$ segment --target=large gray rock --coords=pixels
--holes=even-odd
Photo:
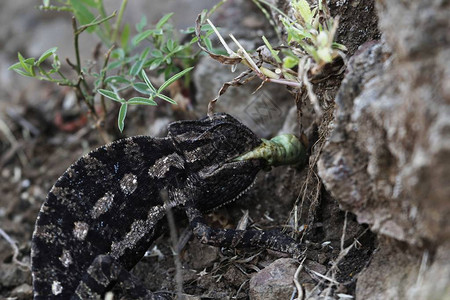
[[[450,226],[450,121],[450,7],[449,2],[417,0],[404,2],[394,0],[378,1],[380,27],[384,38],[381,44],[370,43],[363,46],[350,61],[348,70],[337,96],[335,118],[332,124],[332,131],[319,162],[319,174],[328,190],[339,202],[341,207],[356,214],[360,223],[368,223],[370,228],[380,234],[380,243],[371,263],[358,280],[356,297],[363,299],[450,299],[450,267],[449,252]]]
[[[422,24],[417,3],[408,8],[399,9],[397,2],[391,3],[387,1],[380,14],[388,45],[368,45],[366,50],[354,57],[336,100],[337,108],[333,131],[319,163],[319,173],[329,190],[340,202],[343,207],[357,214],[360,221],[371,225],[373,230],[409,243],[421,245],[428,241],[438,242],[450,238],[450,221],[447,216],[450,212],[450,187],[448,183],[450,179],[450,91],[448,84],[450,77],[450,52],[439,38],[449,32],[450,16],[449,9],[442,9],[435,3],[434,12],[439,22],[434,26]],[[434,6],[428,5],[427,12],[431,14]],[[398,10],[398,15],[392,16],[392,10]],[[449,17],[445,24],[443,15]],[[399,27],[398,20],[405,27]],[[410,34],[413,26],[415,34]],[[434,48],[430,51],[430,42]],[[383,14],[388,9],[388,15]]]

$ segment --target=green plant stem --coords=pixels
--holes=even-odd
[[[88,100],[93,97],[88,96],[89,87],[84,79],[83,71],[82,73],[81,68],[81,64],[79,48],[79,36],[83,31],[92,26],[98,25],[112,18],[116,15],[116,10],[109,16],[82,26],[78,27],[75,17],[72,17],[72,24],[74,35],[74,44],[76,60],[76,65],[71,64],[72,67],[74,67],[78,75],[78,81],[75,86],[77,90],[77,96],[80,96],[88,106],[91,112],[96,119],[98,119],[98,116],[96,112],[92,101]],[[83,90],[84,87],[85,93]]]
[[[79,36],[82,31],[78,30],[77,23],[75,17],[72,17],[72,24],[74,35],[74,44],[76,60],[76,64],[70,64],[77,72],[78,76],[78,80],[76,84],[72,85],[75,89],[78,98],[83,100],[85,102],[95,119],[98,119],[98,117],[93,104],[89,102],[87,95],[83,91],[81,87],[82,82],[87,92],[88,88],[81,71],[81,66],[79,48]]]
[[[69,81],[62,72],[58,70],[57,72],[61,77],[64,81]]]
[[[124,11],[125,11],[127,4],[128,0],[123,0],[121,4],[121,6],[119,10],[118,17],[114,26],[114,30],[111,37],[111,41],[114,43],[116,42],[117,35],[122,21]]]
[[[81,34],[82,32],[90,27],[102,24],[102,23],[107,21],[112,18],[116,16],[117,12],[118,11],[114,11],[113,13],[105,18],[103,18],[99,20],[83,25],[77,28],[75,34]]]
[[[106,77],[106,71],[107,67],[110,57],[112,50],[116,47],[113,45],[114,46],[110,47],[105,55],[105,58],[104,63],[102,69],[101,76],[101,80],[100,85],[102,89],[105,89],[106,85],[104,81]],[[106,116],[107,110],[104,96],[102,94],[101,97],[101,104],[103,109],[103,113],[102,120]]]
[[[74,66],[78,74],[79,76],[81,72],[80,62],[79,43],[79,35],[80,33],[78,31],[76,19],[75,17],[72,17],[72,24],[74,35],[74,44],[76,60],[76,64]]]

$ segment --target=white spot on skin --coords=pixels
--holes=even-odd
[[[167,156],[159,159],[155,161],[155,162],[149,169],[149,175],[154,178],[163,178],[167,175],[166,174],[170,169],[172,167],[179,169],[184,169],[184,162],[182,158],[177,154],[171,154]]]
[[[75,222],[75,224],[73,232],[74,235],[78,240],[83,241],[85,238],[87,234],[89,229],[89,225],[87,223],[83,222]]]
[[[58,295],[62,293],[63,287],[62,287],[60,282],[58,281],[53,281],[52,286],[52,292],[54,295]]]
[[[137,176],[133,174],[129,173],[124,175],[120,182],[120,186],[125,195],[129,195],[133,193],[136,190],[138,182],[137,180]]]
[[[114,194],[110,193],[112,192],[107,192],[103,197],[98,200],[94,206],[91,211],[91,217],[95,219],[97,218],[104,213],[108,211],[111,206],[114,199]]]
[[[62,254],[59,258],[64,267],[68,268],[71,263],[73,262],[72,259],[71,255],[69,251],[65,249],[63,249],[63,253]]]
[[[155,206],[150,209],[147,215],[147,219],[143,220],[135,220],[131,226],[131,229],[123,239],[117,242],[113,242],[111,246],[111,250],[110,254],[116,259],[123,255],[127,248],[133,249],[137,243],[150,232],[154,229],[155,224],[162,219],[165,214],[165,208],[162,206]]]

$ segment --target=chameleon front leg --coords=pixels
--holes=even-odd
[[[185,210],[190,222],[190,225],[194,234],[199,238],[201,242],[210,245],[220,247],[242,248],[257,247],[264,248],[300,256],[305,250],[305,246],[298,243],[293,239],[277,230],[264,231],[258,230],[243,230],[221,229],[213,228],[207,225],[200,210],[192,206],[187,206]]]
[[[173,299],[167,294],[159,293],[153,293],[147,289],[145,287],[140,280],[123,267],[116,259],[109,255],[99,255],[94,260],[83,277],[74,294],[71,298],[73,300],[102,299],[105,292],[115,284],[123,291],[128,298],[139,300],[158,300]]]

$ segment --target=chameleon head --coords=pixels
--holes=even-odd
[[[216,114],[211,117],[189,122],[184,121],[181,125],[173,122],[169,128],[169,135],[178,149],[182,152],[185,159],[185,165],[189,175],[188,183],[191,187],[183,190],[190,191],[186,198],[194,203],[199,209],[207,211],[223,205],[235,199],[248,189],[252,184],[258,171],[264,166],[264,161],[259,159],[233,161],[234,158],[245,153],[258,146],[262,142],[251,130],[232,117],[226,114]]]

